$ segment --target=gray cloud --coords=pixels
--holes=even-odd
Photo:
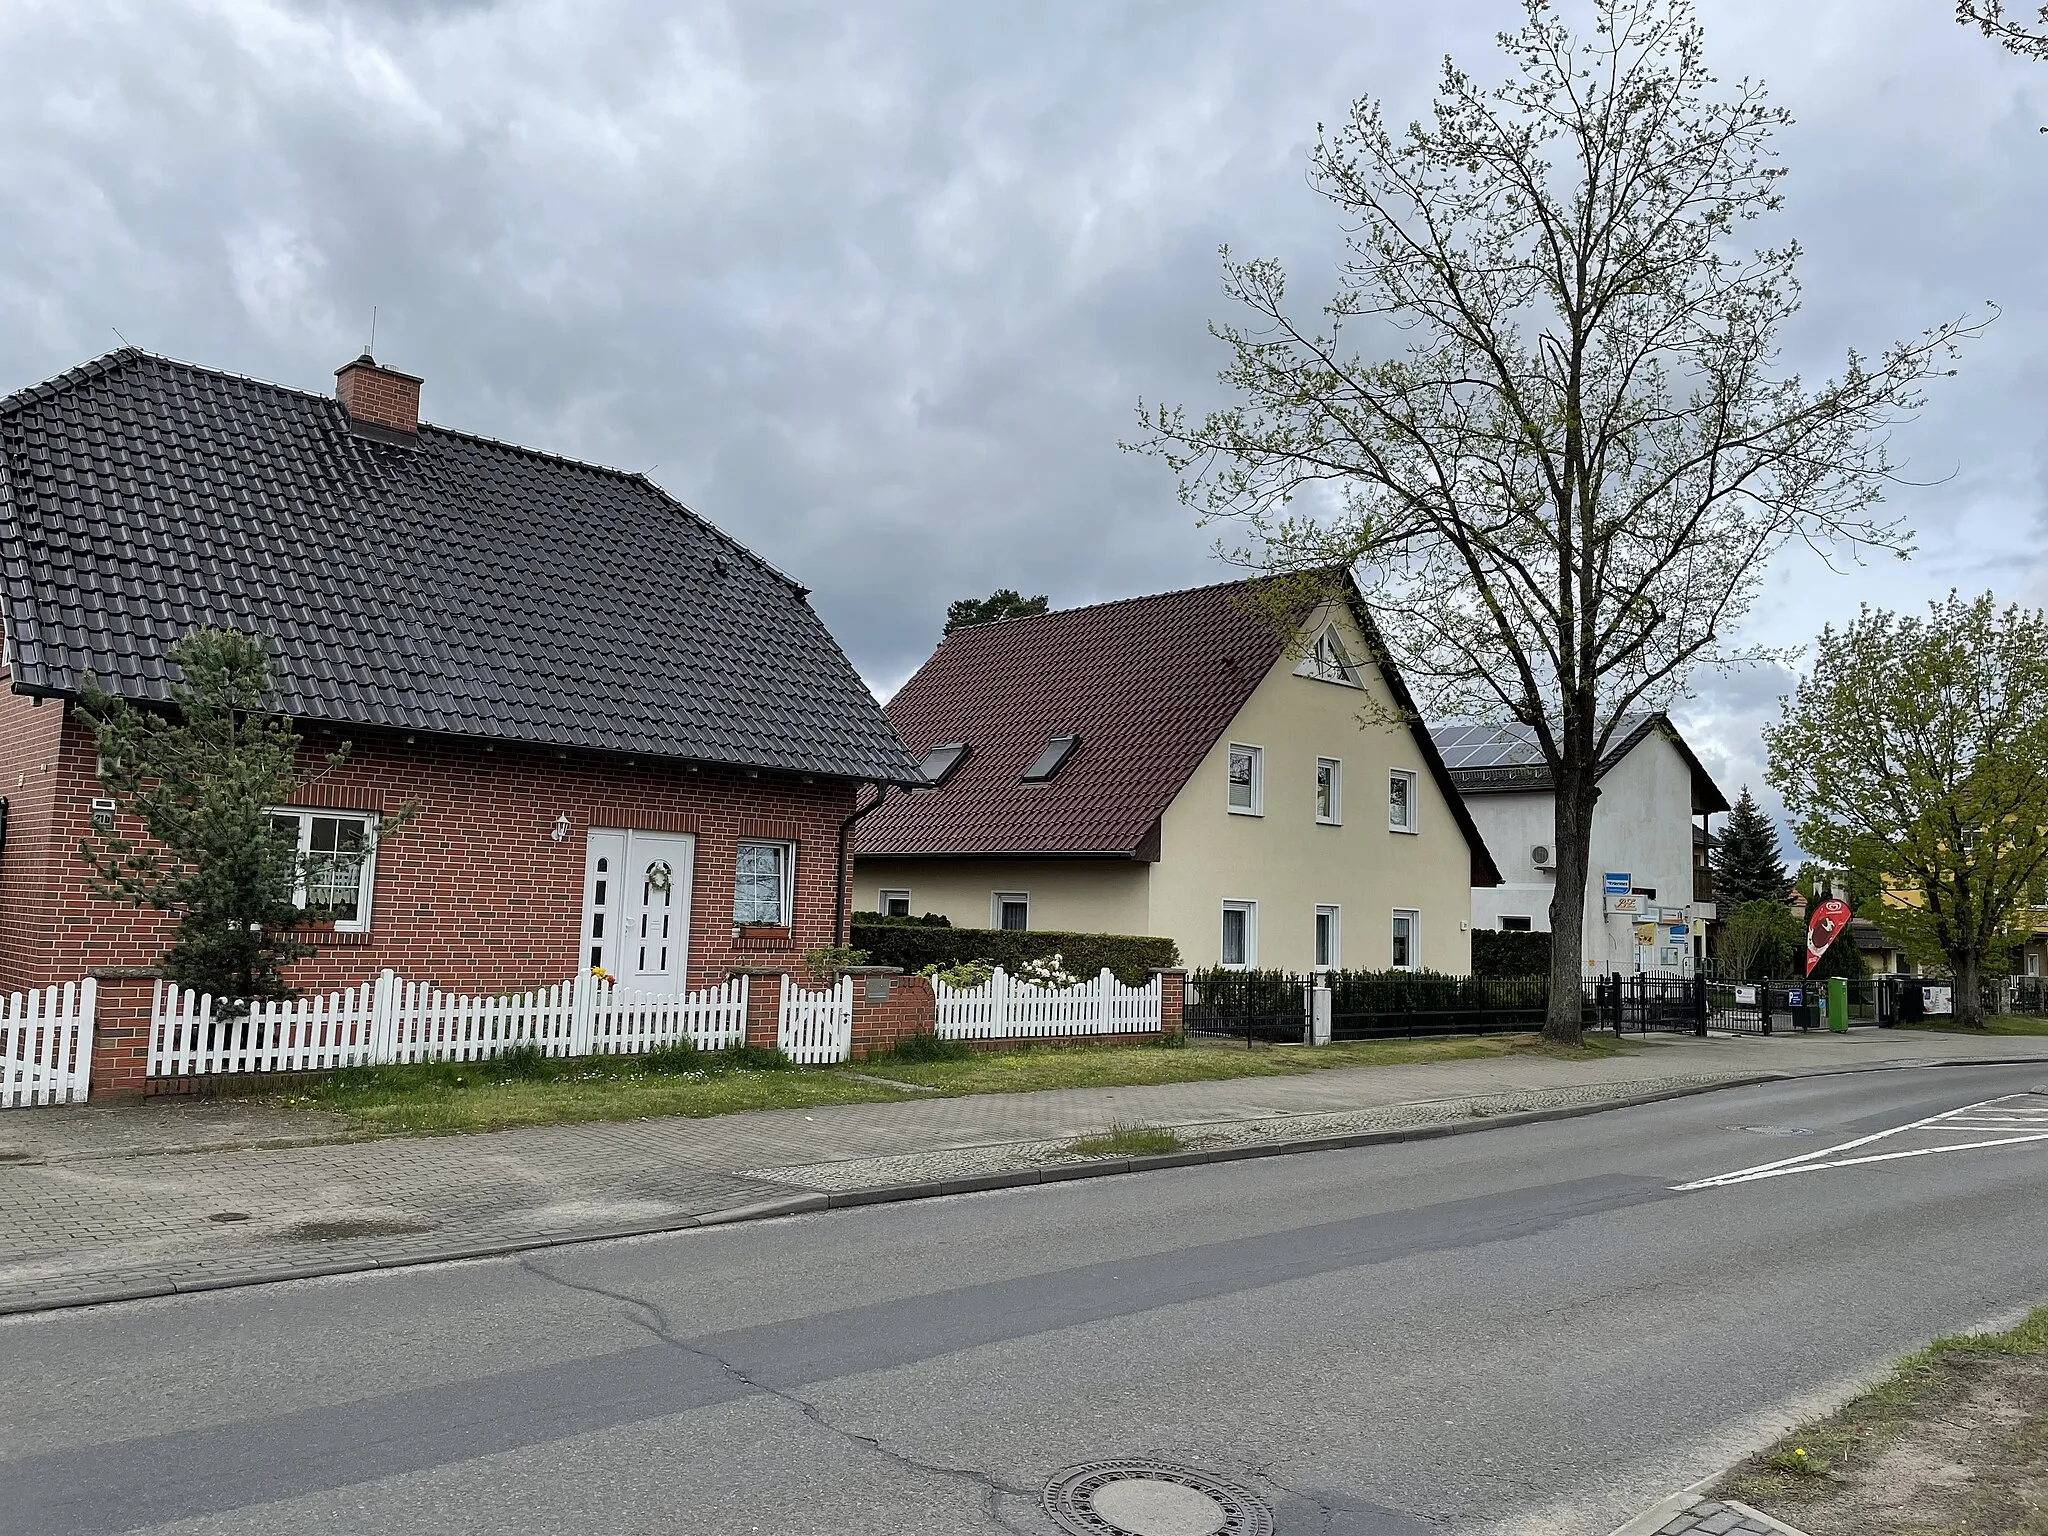
[[[316,389],[364,343],[375,304],[380,356],[425,377],[428,415],[469,429],[643,470],[802,580],[865,674],[886,692],[923,658],[949,599],[1009,584],[1073,603],[1222,576],[1160,467],[1120,453],[1138,397],[1205,403],[1221,359],[1203,324],[1219,314],[1217,245],[1282,256],[1307,303],[1326,290],[1341,231],[1302,179],[1307,142],[1362,91],[1419,112],[1445,51],[1491,75],[1491,35],[1515,16],[1507,0],[1082,4],[665,4],[642,0],[415,4],[240,0],[165,5],[81,0],[0,15],[0,390],[32,382],[128,338],[171,354]],[[1809,300],[1787,360],[1807,373],[1995,296],[2007,313],[1895,443],[1907,477],[1893,502],[1920,530],[1920,558],[1837,576],[1789,556],[1774,572],[1748,629],[1768,644],[1799,644],[1865,599],[1897,606],[1954,583],[2041,597],[2043,222],[2048,76],[1954,26],[1939,0],[1708,0],[1704,16],[1724,75],[1763,74],[1801,121],[1784,139],[1790,208],[1771,236],[1802,239]],[[1702,679],[1687,718],[1718,775],[1756,780],[1756,730],[1783,678]]]

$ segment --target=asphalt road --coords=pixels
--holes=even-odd
[[[1864,1073],[1744,1089],[1567,1121],[1353,1152],[1292,1156],[817,1215],[499,1260],[167,1299],[0,1321],[0,1533],[593,1532],[1051,1532],[1037,1501],[1048,1476],[1077,1463],[1126,1454],[1162,1458],[1237,1479],[1274,1505],[1279,1533],[1599,1532],[1722,1462],[1749,1436],[1918,1343],[2048,1299],[2048,1148],[2041,1096],[1822,1156],[1825,1149],[1976,1102],[2048,1087],[2039,1066]],[[1794,1157],[1838,1166],[1675,1189]]]

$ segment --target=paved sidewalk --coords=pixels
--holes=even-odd
[[[2048,1040],[1857,1032],[1847,1037],[1653,1039],[1631,1055],[1584,1063],[1533,1057],[1322,1071],[1298,1076],[830,1106],[718,1117],[594,1123],[445,1137],[348,1139],[341,1118],[239,1103],[184,1101],[13,1111],[0,1115],[0,1313],[408,1263],[731,1219],[757,1208],[817,1207],[914,1185],[926,1191],[1115,1169],[1124,1159],[1079,1169],[1065,1147],[1072,1138],[1122,1123],[1177,1127],[1191,1145],[1221,1155],[1262,1144],[1463,1127],[1506,1114],[1580,1112],[1648,1095],[1696,1091],[1738,1080],[1910,1063],[2048,1057]]]

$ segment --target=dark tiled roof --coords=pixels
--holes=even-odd
[[[1553,782],[1532,728],[1518,722],[1502,724],[1454,723],[1432,727],[1431,734],[1461,793],[1471,794],[1549,790]],[[1598,767],[1596,779],[1607,774],[1653,731],[1661,731],[1687,763],[1693,778],[1695,812],[1723,812],[1730,809],[1723,794],[1665,713],[1659,711],[1626,716]]]
[[[1140,857],[1159,819],[1282,653],[1275,627],[1243,600],[1253,583],[1236,582],[960,629],[946,638],[887,708],[915,754],[949,742],[969,742],[970,752],[941,787],[889,800],[858,825],[858,850],[864,856],[1052,854]],[[1417,744],[1453,808],[1472,851],[1474,883],[1498,884],[1498,875],[1425,730],[1416,727]],[[1078,734],[1079,745],[1051,781],[1027,785],[1020,776],[1053,736]],[[1401,708],[1413,710],[1397,672],[1388,664],[1383,670]],[[1353,589],[1353,609],[1369,638],[1378,638]]]
[[[195,625],[229,626],[272,637],[280,708],[301,719],[882,780],[915,776],[898,737],[797,586],[643,478],[423,424],[416,445],[397,446],[357,436],[334,400],[125,350],[0,401],[0,598],[15,689],[74,695],[89,673],[122,696],[150,702],[167,697],[165,648]]]

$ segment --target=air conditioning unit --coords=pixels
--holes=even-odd
[[[1533,845],[1530,851],[1531,862],[1537,869],[1554,869],[1555,865],[1554,851],[1549,845]]]

